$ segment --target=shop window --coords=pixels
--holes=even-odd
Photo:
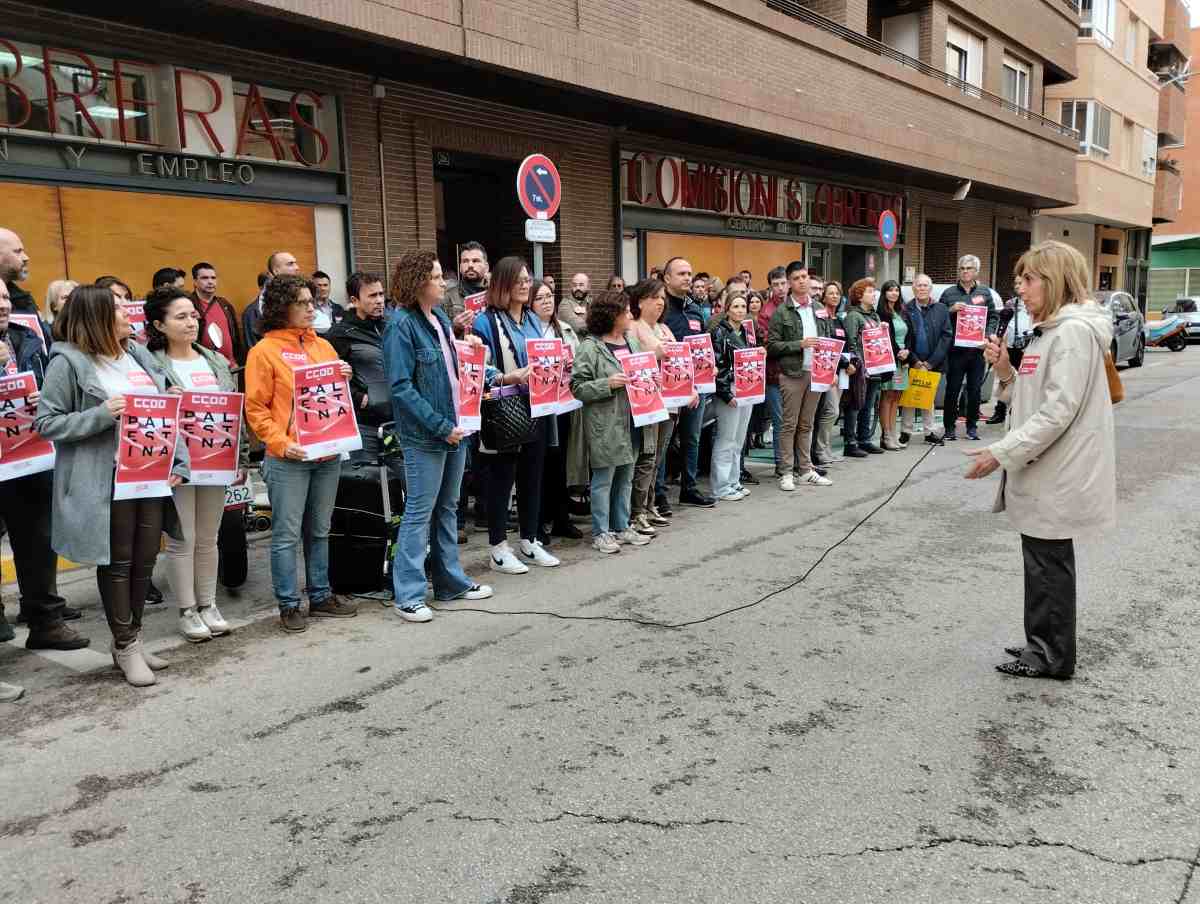
[[[327,150],[323,148],[314,130],[319,128],[326,135],[337,134],[331,122],[322,123],[322,118],[333,115],[330,102],[324,102],[319,110],[310,97],[296,96],[294,102],[301,121],[315,128],[297,127],[293,117],[293,93],[257,86],[269,123],[269,132],[275,135],[277,146],[270,140],[266,121],[253,109],[244,137],[241,156],[298,164],[293,146],[310,166],[315,164],[325,168],[330,166],[337,149],[331,143]],[[235,120],[239,128],[245,115],[250,87],[247,83],[234,82]],[[327,160],[321,160],[323,154],[328,154]]]
[[[47,95],[44,58],[40,47],[14,43],[19,59],[5,47],[0,47],[0,74],[11,88],[6,89],[3,125],[20,124],[19,129],[66,136],[122,142],[120,119],[124,120],[124,141],[147,143],[156,141],[153,80],[150,71],[141,69],[134,63],[122,60],[119,93],[112,59],[93,57],[94,72],[81,57],[68,53],[52,56],[51,74],[58,96],[52,112]],[[80,95],[81,110],[72,97],[61,95],[65,93]]]

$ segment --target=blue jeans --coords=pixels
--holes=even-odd
[[[467,452],[461,443],[455,451],[429,452],[409,447],[403,449],[407,494],[393,565],[393,581],[396,607],[410,606],[423,602],[426,590],[424,563],[428,546],[435,600],[456,599],[473,585],[460,565],[457,543],[457,506]]]
[[[341,459],[336,457],[329,461],[294,461],[266,456],[262,469],[272,509],[271,568],[273,589],[281,611],[297,608],[302,604],[297,579],[297,553],[302,544],[305,561],[306,583],[310,606],[322,604],[332,595],[328,574],[328,538],[341,470]]]
[[[590,485],[592,528],[594,537],[606,532],[621,533],[629,527],[631,495],[634,463],[613,467],[593,468]]]
[[[781,467],[780,446],[780,439],[783,428],[783,406],[781,390],[778,384],[773,385],[769,384],[766,386],[765,401],[772,425],[772,442],[774,461],[777,470]]]
[[[701,437],[705,414],[705,404],[710,397],[706,395],[700,397],[700,403],[695,409],[681,408],[677,428],[679,432],[681,454],[683,458],[683,470],[681,476],[681,494],[696,490]]]

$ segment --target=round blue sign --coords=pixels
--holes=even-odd
[[[878,223],[878,233],[881,245],[886,250],[892,250],[896,245],[898,234],[898,222],[895,213],[890,210],[885,210],[880,213]]]

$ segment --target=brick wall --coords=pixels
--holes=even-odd
[[[437,146],[518,161],[535,150],[548,152],[556,162],[564,181],[564,199],[559,216],[560,245],[548,257],[560,273],[581,270],[603,279],[614,269],[612,199],[614,194],[607,129],[581,122],[388,81],[382,119],[389,233],[388,257],[393,260],[407,248],[435,248],[436,229],[433,193],[432,148]],[[197,40],[41,9],[30,4],[0,0],[2,35],[52,42],[57,46],[108,48],[142,57],[150,47],[181,65],[228,71],[236,77],[338,94],[344,106],[353,265],[361,269],[386,271],[376,115],[371,81],[356,73]],[[563,5],[545,2],[547,8]]]

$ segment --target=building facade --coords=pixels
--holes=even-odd
[[[1119,289],[1132,293],[1145,309],[1149,280],[1150,234],[1155,224],[1175,219],[1180,205],[1179,172],[1169,153],[1184,140],[1185,81],[1180,80],[1188,55],[1189,10],[1183,0],[1083,0],[1077,50],[1078,78],[1047,90],[1047,109],[1081,133],[1077,163],[1078,204],[1038,216],[1036,239],[1059,238],[1077,247],[1092,264],[1096,289]]]
[[[4,224],[20,231],[34,260],[31,292],[64,275],[83,281],[114,272],[143,293],[154,269],[211,260],[222,276],[221,291],[241,307],[257,294],[254,278],[273,250],[292,250],[306,269],[325,269],[337,283],[354,268],[381,271],[406,248],[433,247],[452,269],[460,243],[481,240],[493,257],[530,253],[515,195],[516,166],[530,152],[547,153],[564,181],[556,243],[546,248],[545,269],[560,280],[581,269],[596,281],[618,272],[630,280],[680,252],[718,276],[749,268],[762,286],[767,267],[799,257],[830,278],[911,278],[919,270],[952,282],[957,256],[973,252],[983,260],[983,278],[1005,284],[1014,259],[1029,245],[1037,211],[1076,204],[1077,133],[1046,110],[1046,98],[1076,75],[1077,12],[1069,0],[1036,0],[1018,16],[1008,2],[724,0],[404,0],[390,4],[309,0],[173,0],[99,8],[82,0],[0,1],[0,71],[8,96],[0,134],[0,179],[8,198]],[[877,220],[885,208],[898,215],[896,248],[881,248]],[[736,51],[697,54],[679,24]]]

